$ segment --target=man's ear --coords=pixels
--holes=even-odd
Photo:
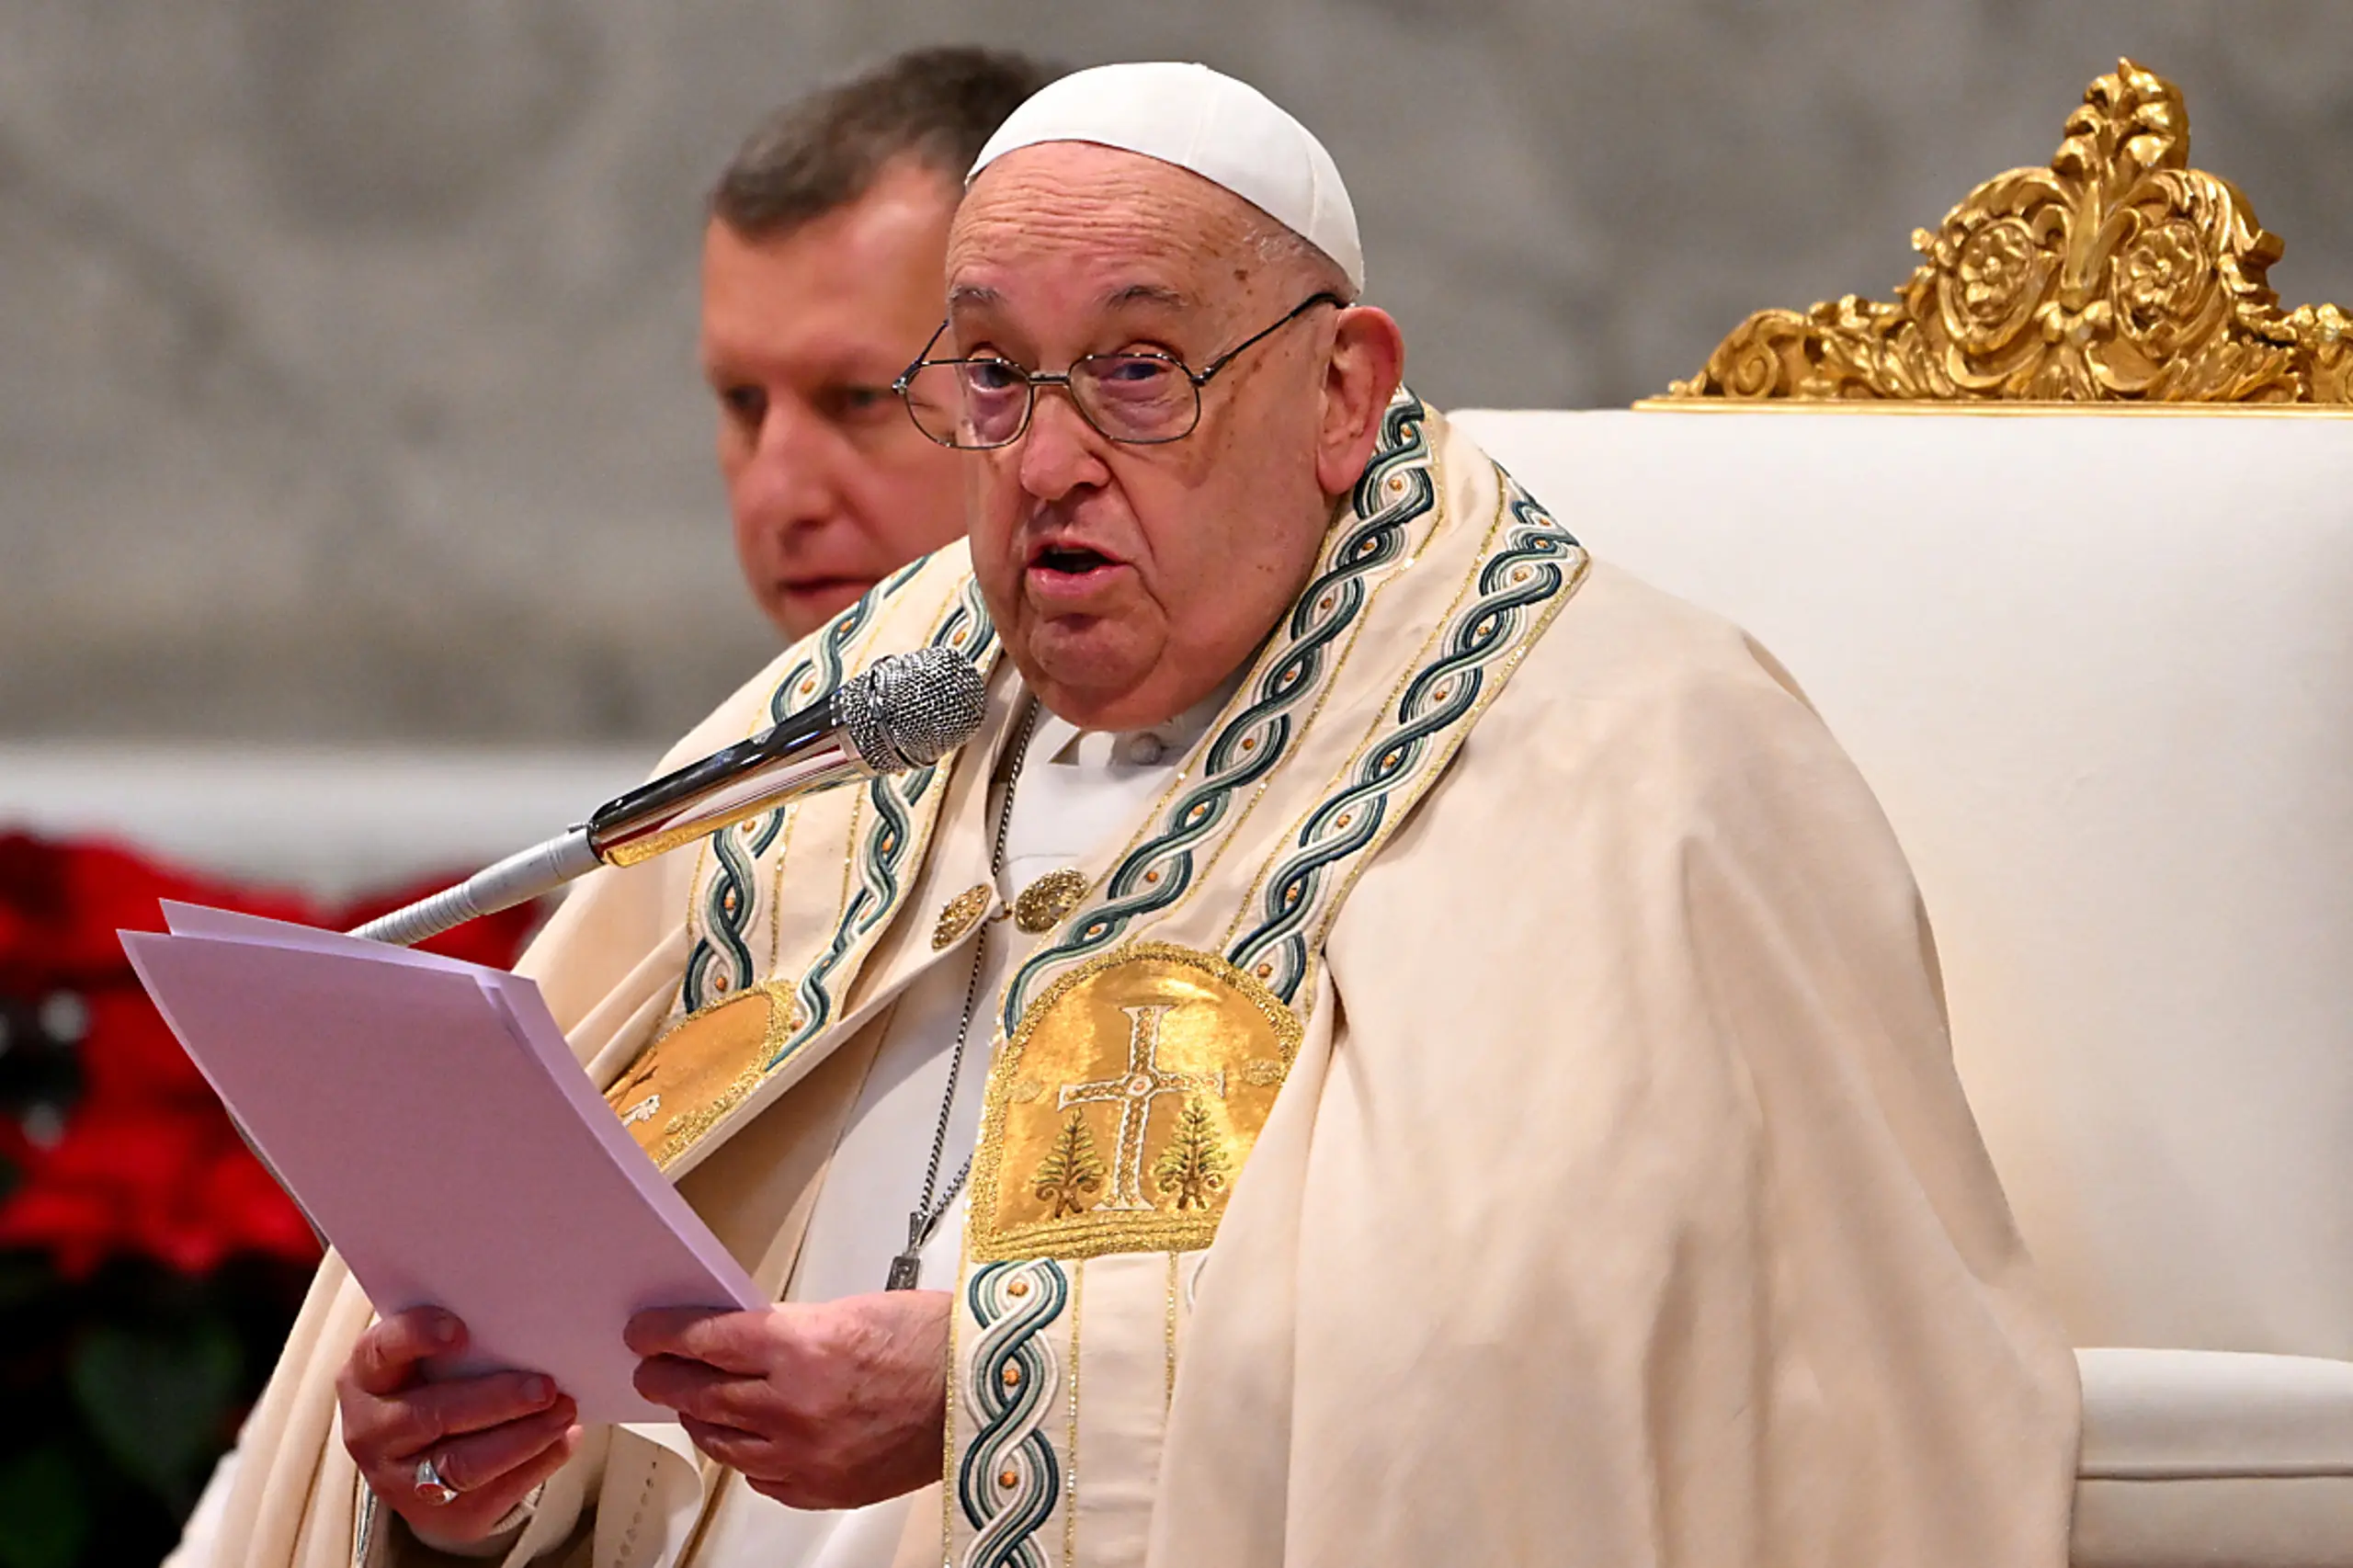
[[[1340,496],[1352,489],[1369,460],[1379,437],[1383,412],[1402,380],[1404,348],[1401,331],[1388,312],[1374,307],[1350,307],[1339,311],[1325,373],[1324,414],[1317,451],[1317,479],[1326,495]]]

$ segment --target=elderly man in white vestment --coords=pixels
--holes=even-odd
[[[1875,802],[1784,672],[1737,631],[1588,559],[1573,537],[1578,494],[1533,499],[1403,386],[1399,330],[1370,306],[1348,198],[1321,144],[1251,88],[1196,66],[1135,64],[1066,77],[1018,109],[980,157],[951,232],[943,329],[900,386],[916,425],[968,463],[972,535],[889,580],[784,657],[680,744],[685,760],[810,702],[886,653],[937,644],[983,670],[990,711],[978,735],[941,765],[824,795],[579,889],[527,961],[618,1114],[779,1304],[759,1312],[649,1312],[627,1326],[642,1391],[679,1424],[583,1430],[562,1390],[525,1372],[426,1384],[416,1367],[465,1331],[431,1309],[381,1321],[331,1261],[250,1424],[217,1530],[222,1562],[826,1565],[1648,1563],[2057,1568],[2064,1560],[2076,1426],[2073,1362],[2033,1279],[1951,1070],[1932,951],[1915,889]]]

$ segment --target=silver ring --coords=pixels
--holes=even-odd
[[[445,1506],[460,1496],[458,1489],[449,1485],[440,1473],[434,1460],[428,1456],[418,1460],[414,1471],[414,1489],[423,1500],[434,1506]]]

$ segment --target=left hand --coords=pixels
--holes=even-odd
[[[915,1490],[940,1478],[943,1467],[949,1297],[946,1292],[904,1290],[715,1314],[700,1309],[664,1309],[639,1313],[626,1326],[625,1342],[642,1359],[633,1381],[643,1397],[677,1411],[688,1437],[707,1455],[742,1473],[756,1492],[797,1509],[859,1507]]]

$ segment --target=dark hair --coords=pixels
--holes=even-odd
[[[969,47],[942,47],[908,51],[853,77],[820,89],[776,111],[752,133],[722,172],[709,198],[709,212],[748,240],[773,237],[861,198],[892,163],[906,158],[959,184],[990,136],[1018,104],[1063,72],[1017,53]]]

